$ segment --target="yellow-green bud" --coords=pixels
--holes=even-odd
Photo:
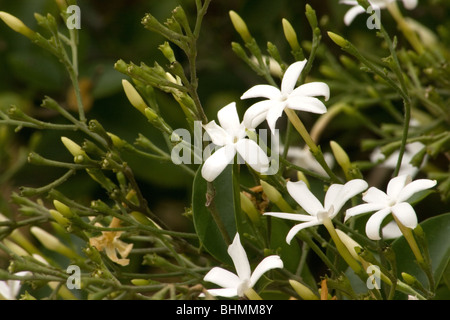
[[[358,243],[351,238],[345,233],[338,229],[336,229],[336,231],[338,235],[342,242],[355,260],[360,260],[360,258],[355,248],[362,248]]]
[[[53,203],[57,211],[62,215],[67,218],[71,218],[73,215],[72,211],[71,210],[68,206],[61,202],[57,200],[54,200]]]
[[[299,171],[297,171],[297,177],[299,181],[302,181],[306,183],[304,184],[306,184],[309,189],[310,187],[310,186],[309,182],[307,178],[304,174],[303,172]]]
[[[168,60],[171,63],[175,62],[176,60],[174,53],[169,43],[166,40],[161,46],[160,44],[159,49]]]
[[[122,79],[122,84],[126,95],[131,104],[142,113],[145,115],[145,109],[148,108],[148,107],[140,95],[134,87],[130,82],[124,79],[123,81]]]
[[[260,182],[264,192],[266,194],[270,201],[277,205],[279,209],[280,209],[284,212],[292,213],[294,211],[293,210],[290,206],[283,198],[280,192],[275,188],[266,182],[262,180]]]
[[[336,159],[336,160],[343,170],[346,175],[351,167],[351,163],[349,158],[347,154],[343,148],[336,142],[334,141],[330,141],[330,145],[333,153]]]
[[[7,239],[4,239],[3,242],[4,245],[9,249],[16,254],[20,256],[27,256],[29,255],[27,251],[17,244]]]
[[[138,286],[144,286],[149,284],[150,282],[149,280],[145,279],[132,279],[131,282],[133,285]]]
[[[60,212],[56,210],[50,209],[49,212],[51,215],[55,220],[58,224],[65,228],[65,227],[69,226],[70,222],[68,219],[63,216]]]
[[[298,41],[297,35],[294,29],[288,20],[283,18],[282,21],[283,29],[285,37],[289,44],[292,50],[301,50],[301,48]]]
[[[242,18],[234,11],[231,10],[229,13],[232,23],[236,31],[238,32],[245,43],[250,42],[252,41],[252,37],[248,29],[246,24]]]
[[[415,277],[405,272],[402,272],[401,274],[404,281],[409,285],[414,285],[416,281],[417,281]]]
[[[2,19],[10,28],[19,33],[20,33],[28,38],[32,39],[36,38],[36,33],[26,26],[21,20],[14,16],[10,14],[3,11],[0,11],[0,19]]]
[[[293,280],[289,280],[289,282],[292,287],[301,298],[305,300],[319,300],[318,296],[312,292],[312,290],[308,288],[308,287],[297,281]]]
[[[245,192],[240,192],[240,200],[241,208],[248,216],[253,223],[257,225],[260,223],[260,215],[258,211],[251,200],[243,193]]]
[[[330,37],[332,41],[342,48],[346,47],[348,45],[348,41],[344,39],[344,38],[339,35],[336,34],[332,32],[327,32],[328,36]]]
[[[115,135],[109,132],[107,132],[108,136],[110,137],[112,142],[114,146],[120,149],[121,148],[126,144],[122,139]]]
[[[74,258],[78,255],[72,250],[60,242],[59,239],[55,237],[46,231],[38,227],[34,226],[30,228],[30,232],[36,237],[43,246],[50,250],[54,251],[63,255],[70,258]]]
[[[75,142],[68,138],[63,136],[62,138],[61,136],[61,140],[70,153],[75,157],[80,156],[86,156],[87,158],[87,155],[83,149],[77,144]]]
[[[154,121],[158,119],[158,115],[157,114],[153,109],[147,107],[144,111],[145,116],[146,116],[149,121]]]

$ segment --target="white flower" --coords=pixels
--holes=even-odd
[[[302,181],[287,183],[287,189],[289,193],[293,198],[309,215],[303,214],[298,214],[275,212],[268,212],[263,214],[280,218],[304,222],[294,226],[289,232],[286,238],[287,243],[290,243],[294,236],[301,230],[305,228],[323,224],[323,220],[326,216],[331,219],[336,216],[347,201],[351,198],[367,189],[368,185],[364,180],[359,179],[355,179],[343,184],[332,184],[328,189],[326,193],[323,206],[308,188],[306,184]]]
[[[345,220],[357,215],[368,212],[376,211],[368,220],[366,226],[366,233],[369,238],[373,240],[380,240],[381,238],[379,233],[380,227],[385,217],[390,213],[394,215],[402,225],[408,228],[414,229],[418,223],[416,214],[412,206],[406,201],[412,197],[415,193],[434,187],[437,181],[426,179],[419,179],[411,182],[411,177],[407,175],[402,175],[391,179],[387,186],[387,191],[386,193],[374,187],[369,188],[362,198],[367,203],[356,206],[347,210]]]
[[[348,10],[344,17],[344,23],[349,26],[356,16],[365,12],[366,12],[364,8],[358,4],[357,0],[340,0],[340,3],[353,6],[353,7]],[[385,9],[390,3],[397,0],[369,0],[369,2],[373,8]],[[403,3],[406,9],[411,10],[415,8],[418,4],[418,0],[402,0]]]
[[[16,300],[16,299],[21,287],[21,281],[19,280],[9,280],[5,281],[0,281],[0,301],[2,297],[7,300]],[[25,271],[21,272],[20,272],[13,274],[20,277],[25,276],[29,274],[29,272]]]
[[[321,114],[325,113],[327,110],[324,104],[313,96],[324,96],[327,101],[330,93],[328,85],[322,82],[313,82],[305,84],[295,88],[298,79],[307,61],[305,60],[294,63],[290,65],[284,74],[281,84],[281,90],[274,86],[268,85],[257,85],[251,88],[242,95],[241,99],[261,97],[269,99],[253,104],[246,112],[244,116],[244,124],[249,128],[254,128],[266,119],[270,129],[274,132],[276,120],[281,116],[284,109],[287,108]]]
[[[272,269],[279,268],[283,268],[283,263],[280,257],[276,255],[272,255],[264,258],[258,265],[252,273],[251,272],[250,265],[245,251],[241,244],[239,234],[236,234],[232,244],[228,247],[228,253],[232,259],[237,273],[237,275],[229,271],[219,267],[212,268],[205,276],[203,280],[214,283],[222,287],[224,289],[211,289],[207,290],[212,296],[233,297],[238,296],[243,297],[246,291],[254,286],[261,276],[266,272]]]
[[[291,162],[296,165],[320,174],[324,176],[329,176],[313,155],[308,146],[302,148],[298,147],[291,147],[288,149],[287,158],[291,159]],[[334,157],[329,153],[324,153],[324,158],[329,167],[332,167],[334,163]]]
[[[268,170],[269,166],[269,160],[266,154],[256,142],[246,138],[246,128],[243,123],[240,123],[235,103],[233,102],[222,108],[218,113],[218,118],[220,126],[213,121],[209,122],[204,128],[214,144],[221,147],[208,157],[202,167],[202,175],[204,179],[211,182],[215,179],[234,158],[236,152],[255,170],[262,173]]]
[[[415,155],[423,149],[425,145],[419,142],[413,142],[405,146],[405,151],[403,155],[400,169],[398,175],[403,175],[407,174],[413,177],[417,174],[420,168],[413,166],[410,162]],[[382,161],[381,166],[384,167],[394,169],[396,168],[399,154],[398,150],[393,153],[387,158],[382,154],[379,148],[375,148],[370,157],[371,162],[377,162]],[[424,161],[424,163],[426,162],[426,155]]]

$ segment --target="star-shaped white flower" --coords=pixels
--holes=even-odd
[[[373,240],[380,240],[380,226],[388,214],[392,213],[403,226],[413,229],[417,226],[418,222],[416,214],[412,206],[407,201],[416,193],[433,187],[437,184],[435,180],[423,179],[419,179],[412,182],[410,175],[402,175],[391,179],[387,186],[387,191],[386,193],[374,187],[369,188],[362,198],[366,203],[351,208],[346,211],[345,220],[360,214],[369,212],[376,211],[368,220],[366,226],[366,233],[369,238]]]
[[[310,215],[302,214],[297,214],[277,212],[267,212],[263,214],[285,219],[304,222],[294,226],[287,235],[286,242],[289,244],[295,235],[302,229],[322,224],[325,217],[332,219],[336,216],[347,201],[353,197],[367,189],[368,183],[361,179],[355,179],[349,181],[343,185],[341,184],[332,184],[327,190],[324,201],[324,205],[318,200],[303,181],[291,182],[287,182],[287,189],[292,198]]]
[[[274,86],[268,85],[257,85],[251,88],[242,95],[241,99],[255,98],[260,97],[269,99],[253,104],[246,112],[244,116],[244,124],[249,128],[255,128],[266,119],[271,131],[274,132],[277,119],[281,117],[283,110],[286,108],[320,114],[326,113],[327,109],[323,102],[313,96],[324,96],[327,101],[330,94],[329,86],[322,82],[313,82],[301,85],[295,88],[298,79],[303,69],[306,64],[306,60],[292,63],[285,72],[281,84],[281,90]]]
[[[236,234],[232,244],[228,248],[228,253],[233,261],[237,274],[235,274],[225,269],[216,266],[205,275],[204,280],[210,282],[214,283],[222,287],[222,289],[211,289],[207,290],[212,296],[233,297],[244,297],[245,292],[249,289],[253,288],[254,286],[263,274],[270,270],[278,268],[283,268],[283,263],[280,257],[276,255],[267,256],[260,262],[251,274],[251,270],[247,255],[240,241],[239,234]]]
[[[19,280],[9,280],[5,281],[0,281],[0,301],[2,297],[7,300],[16,300],[21,287],[21,281]],[[22,271],[14,274],[21,277],[31,274],[27,271]]]
[[[353,6],[347,12],[344,17],[344,22],[346,25],[350,25],[356,16],[365,12],[366,12],[364,8],[358,4],[357,0],[340,0],[340,3]],[[396,1],[397,0],[369,0],[369,2],[373,8],[385,9],[389,3]],[[415,8],[418,4],[418,0],[402,0],[403,4],[406,9],[411,10]]]
[[[234,158],[237,152],[244,160],[248,164],[256,171],[263,173],[267,171],[269,167],[269,160],[266,154],[262,149],[255,141],[244,138],[247,137],[246,128],[243,123],[240,123],[238,114],[236,108],[236,104],[233,102],[222,108],[218,113],[219,127],[214,120],[205,125],[204,128],[214,144],[220,147],[211,156],[206,159],[201,171],[204,179],[211,182],[215,179]]]

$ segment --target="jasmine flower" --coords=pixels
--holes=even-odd
[[[285,72],[281,84],[281,90],[274,86],[268,85],[257,85],[251,88],[242,95],[240,99],[257,98],[257,97],[268,98],[266,100],[256,103],[247,110],[244,116],[244,125],[249,128],[255,128],[266,119],[270,129],[274,133],[276,122],[281,116],[285,108],[322,114],[327,111],[325,104],[313,96],[324,96],[327,101],[330,94],[328,85],[322,82],[313,82],[301,85],[295,88],[298,79],[307,61],[303,60],[294,63],[289,66]]]
[[[2,300],[1,298],[8,300],[16,300],[21,287],[21,281],[19,280],[9,280],[5,281],[0,281],[0,300]],[[21,277],[30,274],[28,271],[23,271],[21,272],[15,273],[16,276],[20,276]]]

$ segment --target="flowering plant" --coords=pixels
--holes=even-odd
[[[48,15],[35,13],[35,24],[12,2],[0,9],[4,39],[0,44],[0,63],[8,71],[0,76],[0,299],[27,299],[241,299],[327,300],[332,299],[443,299],[449,296],[450,166],[450,115],[449,24],[438,14],[450,9],[449,4],[434,2],[435,10],[423,1],[347,1],[328,1],[312,6],[306,2],[285,0],[276,3],[287,5],[293,10],[264,10],[266,17],[242,19],[251,3],[244,1],[239,13],[211,0],[197,0],[174,9],[168,19],[161,23],[162,2],[153,3],[136,28],[126,26],[129,15],[135,17],[128,4],[106,10],[71,0],[55,0]],[[277,39],[263,50],[250,28]],[[152,65],[124,61],[142,58],[143,50],[151,50]],[[290,14],[269,30],[260,24],[263,19],[268,25],[284,14]],[[114,13],[119,21],[113,29],[102,26]],[[115,43],[112,29],[127,35]],[[362,28],[359,24],[365,15],[368,20]],[[222,43],[234,39],[230,49]],[[113,55],[114,63],[104,62]]]

